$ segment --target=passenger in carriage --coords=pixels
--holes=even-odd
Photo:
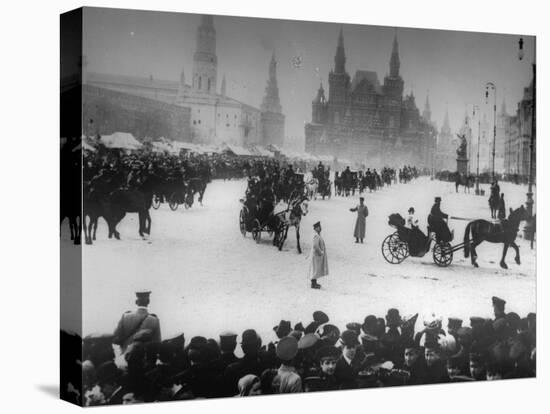
[[[415,214],[415,209],[411,206],[408,210],[408,214],[406,222],[406,226],[411,229],[418,229],[418,225],[419,221],[416,217]]]

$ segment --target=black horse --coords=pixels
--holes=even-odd
[[[201,205],[207,185],[208,181],[206,177],[195,177],[188,180],[186,184],[187,191],[187,195],[186,199],[188,203],[193,204],[195,194],[199,194],[198,200]]]
[[[485,241],[493,243],[503,243],[504,245],[500,266],[505,269],[508,268],[505,262],[505,259],[509,246],[513,247],[516,253],[515,260],[517,264],[520,264],[519,248],[515,242],[521,221],[527,220],[527,212],[523,205],[515,210],[510,209],[510,213],[508,219],[504,220],[500,223],[493,223],[481,219],[470,222],[466,227],[464,237],[464,254],[466,258],[471,254],[471,262],[473,266],[478,267],[477,260],[476,246]]]

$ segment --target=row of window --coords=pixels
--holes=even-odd
[[[201,124],[201,120],[193,120],[193,125]],[[230,127],[232,126],[228,123],[226,123],[225,125],[226,127]],[[237,125],[236,122],[235,124],[234,122],[233,127],[235,127],[236,129]]]

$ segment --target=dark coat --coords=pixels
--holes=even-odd
[[[361,365],[362,363],[359,351],[351,362],[351,365],[347,363],[343,355],[338,359],[336,366],[334,375],[341,389],[350,389],[357,388],[357,383],[356,381],[358,372],[361,370]]]
[[[500,198],[498,206],[498,219],[502,220],[506,219],[506,211],[505,202],[503,198]]]
[[[227,366],[223,375],[223,381],[227,388],[230,395],[238,395],[238,383],[239,379],[248,374],[252,374],[259,377],[264,370],[264,366],[259,356],[249,356],[245,355],[242,359]]]

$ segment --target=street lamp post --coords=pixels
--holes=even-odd
[[[485,95],[486,99],[486,103],[488,103],[489,91],[490,89],[493,90],[494,100],[494,104],[493,108],[494,114],[493,137],[492,160],[492,181],[495,182],[495,161],[496,139],[496,88],[495,84],[491,82],[486,82],[486,90]]]
[[[475,194],[478,195],[480,194],[479,187],[479,170],[480,148],[480,127],[481,115],[479,106],[475,105],[473,107],[473,117],[475,117],[476,113],[476,108],[478,112],[478,131],[477,148],[476,177],[476,181]]]

